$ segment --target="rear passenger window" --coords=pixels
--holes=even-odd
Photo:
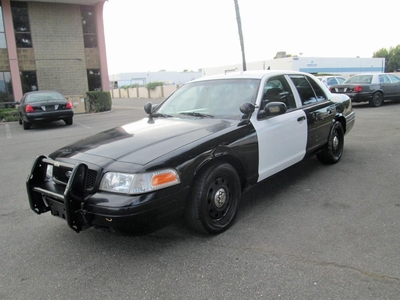
[[[387,75],[385,74],[381,74],[383,75],[379,75],[379,82],[382,83],[390,83],[390,81]]]
[[[306,76],[298,75],[291,75],[289,76],[296,87],[303,105],[306,105],[326,100],[326,96],[321,88],[313,79]]]

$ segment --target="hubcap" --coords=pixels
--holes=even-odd
[[[222,188],[221,188],[215,193],[214,198],[214,203],[217,208],[220,208],[225,204],[226,200],[226,193],[224,189]]]
[[[335,135],[333,139],[333,148],[336,150],[338,148],[339,144],[339,139],[337,135]]]

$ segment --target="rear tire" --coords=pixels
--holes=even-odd
[[[328,142],[324,147],[321,152],[317,153],[317,157],[319,161],[325,164],[333,164],[338,163],[343,153],[344,143],[344,131],[342,126],[340,122],[336,121],[332,127],[329,135]]]
[[[31,128],[31,123],[24,121],[22,121],[24,131],[25,130],[27,130]]]
[[[21,124],[23,123],[21,118],[19,117],[18,119],[19,125],[23,125]]]
[[[231,226],[237,213],[241,192],[241,187],[239,178],[236,171],[231,165],[225,163],[211,164],[203,170],[200,175],[195,181],[189,197],[185,215],[186,220],[189,226],[196,231],[203,233],[216,234],[223,232]]]
[[[382,105],[383,101],[383,94],[379,92],[376,92],[372,97],[372,98],[369,102],[370,106],[373,107],[378,107]]]
[[[64,120],[67,126],[68,125],[72,125],[73,123],[73,118],[72,117]]]

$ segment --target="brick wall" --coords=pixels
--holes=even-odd
[[[43,90],[45,89],[56,90],[64,94],[85,95],[88,90],[86,67],[85,48],[84,50],[80,5],[34,2],[28,2],[28,10],[35,61],[39,89]]]

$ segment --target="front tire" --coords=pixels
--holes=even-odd
[[[344,131],[342,126],[340,122],[336,121],[332,127],[329,135],[328,142],[324,147],[321,152],[317,153],[317,157],[319,161],[325,164],[333,164],[338,163],[343,153],[344,143]]]
[[[239,202],[241,195],[241,187],[239,178],[235,169],[230,165],[226,163],[211,164],[203,170],[200,175],[195,181],[189,197],[185,215],[186,220],[189,226],[196,231],[203,233],[218,234],[223,232],[231,226],[237,213]]]
[[[383,94],[379,92],[376,92],[373,96],[369,103],[371,107],[378,107],[382,105],[383,101]]]

